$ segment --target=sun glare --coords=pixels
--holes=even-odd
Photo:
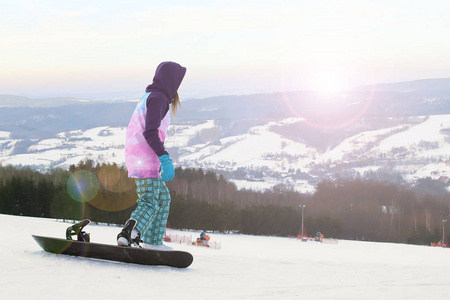
[[[326,94],[333,94],[344,91],[347,88],[345,82],[346,75],[342,72],[335,71],[329,70],[321,70],[320,72],[318,71],[312,78],[312,89],[318,92]]]

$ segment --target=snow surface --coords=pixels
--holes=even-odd
[[[443,129],[447,129],[450,124],[450,115],[432,115],[424,122],[413,126],[408,130],[391,136],[380,143],[378,147],[381,151],[388,151],[393,148],[406,147],[410,148],[418,145],[421,141],[438,142],[440,147],[438,148],[439,150],[434,149],[431,151],[427,151],[431,154],[435,155],[443,153],[449,154],[450,150],[450,144],[445,142],[446,135],[442,134],[440,130]]]
[[[0,139],[6,139],[10,138],[11,133],[6,131],[0,131]]]
[[[199,299],[448,299],[450,294],[450,249],[422,246],[340,240],[338,244],[323,244],[311,242],[301,242],[297,239],[240,235],[210,234],[212,240],[221,241],[222,248],[217,250],[179,244],[168,244],[174,248],[190,251],[194,256],[194,262],[188,269],[127,264],[53,254],[43,251],[32,238],[31,234],[64,237],[68,224],[50,219],[46,219],[0,215],[1,239],[3,243],[0,249],[0,299]],[[86,228],[91,234],[91,241],[114,244],[119,228],[91,224]],[[197,237],[199,232],[168,230],[168,233]]]

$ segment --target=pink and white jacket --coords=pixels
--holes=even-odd
[[[128,176],[132,178],[156,178],[160,177],[159,171],[160,167],[160,162],[158,157],[163,155],[168,154],[164,147],[165,136],[170,123],[170,116],[169,107],[186,73],[186,69],[178,64],[173,62],[163,62],[157,68],[153,79],[153,83],[146,88],[146,93],[138,102],[129,123],[126,134],[125,151],[125,160],[128,171]]]
[[[125,160],[129,177],[134,178],[158,178],[159,176],[160,161],[154,151],[149,145],[143,134],[145,127],[145,120],[147,113],[147,108],[146,103],[150,93],[146,93],[139,101],[129,123],[126,134],[125,153]],[[170,114],[168,111],[165,116],[161,121],[161,125],[158,129],[158,135],[161,142],[164,143],[167,130],[170,124]]]

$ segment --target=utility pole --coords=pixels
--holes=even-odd
[[[303,222],[304,218],[304,209],[306,206],[306,204],[303,204],[298,206],[301,207],[302,211],[302,215],[301,230],[302,241],[304,241],[304,220]]]
[[[447,219],[445,219],[441,222],[443,222],[443,230],[442,243],[443,247],[446,247],[445,240],[445,224],[447,221]]]

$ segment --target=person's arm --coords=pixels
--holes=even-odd
[[[168,111],[168,104],[166,100],[160,95],[155,95],[155,96],[151,94],[147,100],[147,110],[145,124],[145,129],[143,134],[148,144],[158,157],[169,153],[165,149],[164,145],[159,136],[159,129],[161,122],[165,115]]]

